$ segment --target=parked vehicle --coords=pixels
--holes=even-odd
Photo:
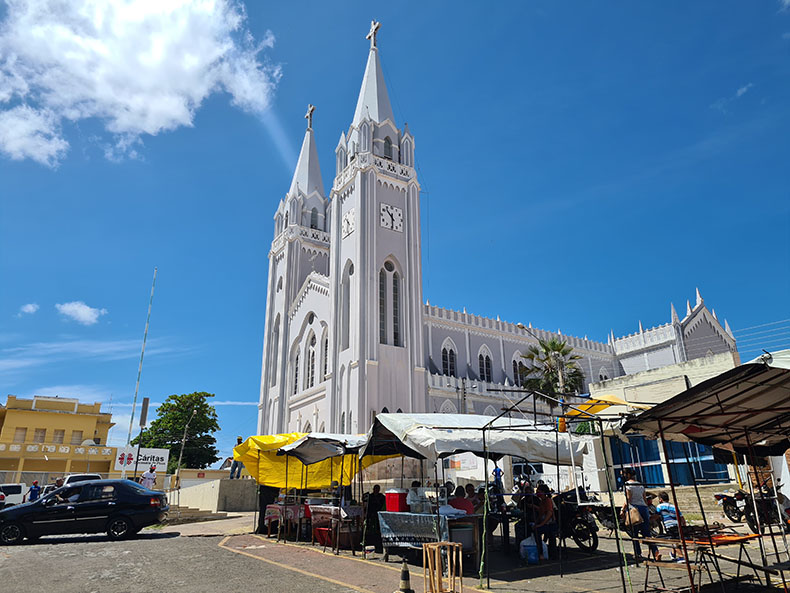
[[[64,477],[64,486],[90,480],[101,480],[102,478],[101,474],[91,473],[83,473],[81,474],[69,474]]]
[[[163,492],[150,490],[130,480],[90,480],[62,487],[44,496],[36,501],[0,510],[0,544],[10,545],[20,543],[23,539],[34,540],[44,535],[83,533],[106,533],[110,539],[117,540],[132,536],[144,527],[165,521],[169,508],[167,498]]]
[[[4,508],[5,504],[5,496],[3,492],[1,490],[0,492],[0,510],[2,510]]]
[[[5,506],[8,507],[23,503],[28,489],[25,483],[8,483],[6,484],[0,484],[0,490],[5,494]]]
[[[747,502],[748,492],[742,489],[738,489],[734,493],[724,492],[714,494],[714,498],[717,502],[717,504],[722,506],[722,509],[727,518],[734,522],[739,523],[744,519],[744,512]]]
[[[790,533],[790,514],[785,504],[784,496],[780,493],[779,508],[777,510],[777,500],[773,493],[773,488],[769,487],[766,480],[756,492],[756,501],[753,503],[751,494],[747,493],[745,498],[744,515],[747,524],[752,533],[764,533],[769,525],[781,526],[786,533]],[[777,484],[777,491],[781,488],[781,484]],[[757,515],[755,515],[755,506],[757,510]],[[759,527],[757,518],[759,516]],[[781,516],[778,514],[781,509]]]
[[[577,503],[576,493],[572,490],[561,493],[554,496],[554,504],[558,508],[559,526],[559,535],[561,539],[572,538],[580,549],[591,552],[596,550],[599,542],[597,533],[598,529],[593,512],[593,501],[589,499],[583,488],[579,486],[579,499]]]

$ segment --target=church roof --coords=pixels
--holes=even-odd
[[[352,125],[356,126],[368,116],[375,122],[380,123],[388,119],[394,124],[395,121],[385,83],[378,53],[377,47],[371,47],[353,119]]]
[[[309,194],[316,189],[323,196],[325,196],[323,184],[314,134],[312,127],[308,127],[305,134],[299,157],[289,191],[290,194],[295,195],[297,187],[306,194]]]

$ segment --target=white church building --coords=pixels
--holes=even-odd
[[[497,415],[515,399],[522,353],[539,339],[558,337],[574,348],[587,384],[723,352],[736,352],[735,340],[726,320],[723,326],[698,293],[693,308],[689,302],[682,319],[672,306],[668,323],[618,338],[611,333],[606,343],[561,334],[430,305],[422,297],[420,187],[415,168],[415,140],[406,124],[400,129],[392,113],[375,38],[380,24],[374,22],[368,35],[370,49],[357,102],[349,128],[341,133],[335,152],[335,178],[328,193],[323,185],[312,121],[314,106],[308,106],[306,131],[291,185],[274,214],[274,236],[270,250],[265,329],[258,422],[259,435],[294,431],[365,432],[378,412],[463,412]]]

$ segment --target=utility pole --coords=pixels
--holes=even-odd
[[[188,427],[192,419],[193,419],[197,412],[196,407],[187,421],[185,425],[181,444],[181,448],[178,461],[176,472],[176,482],[180,489],[180,473],[181,463],[183,455],[183,451],[185,446],[185,441]]]

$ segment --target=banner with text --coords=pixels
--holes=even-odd
[[[143,472],[148,470],[151,465],[156,465],[158,473],[166,473],[169,456],[169,449],[162,449],[142,448],[139,450],[138,465],[138,472]],[[137,453],[137,447],[131,447],[126,449],[118,447],[117,452],[114,469],[117,471],[128,470],[126,471],[134,470],[135,464],[135,456]]]

